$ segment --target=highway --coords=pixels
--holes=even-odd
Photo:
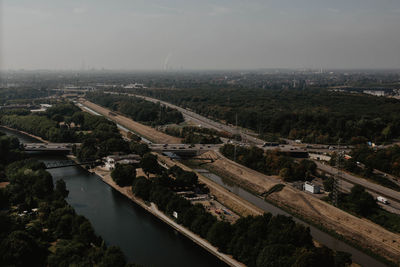
[[[196,113],[191,111],[172,104],[161,100],[145,96],[134,94],[126,94],[125,95],[141,98],[147,101],[155,103],[159,103],[168,107],[173,108],[181,112],[186,120],[190,120],[197,124],[207,128],[211,128],[220,131],[224,131],[228,132],[232,134],[237,134],[238,130],[234,127],[217,122],[209,119]],[[254,137],[248,134],[241,131],[241,135],[244,140],[253,144],[262,145],[266,142],[264,140]],[[110,94],[120,94],[113,92],[104,92]]]
[[[350,174],[341,170],[341,179],[351,184],[358,184],[364,187],[375,196],[381,195],[389,199],[394,208],[400,209],[400,192],[395,191],[386,187],[370,182],[369,181]],[[326,164],[323,164],[315,160],[314,161],[319,169],[324,171],[332,175],[337,175],[337,169],[333,167]],[[347,185],[344,182],[343,185]]]
[[[237,128],[217,122],[195,113],[191,111],[161,100],[145,96],[134,94],[124,94],[131,96],[141,98],[154,103],[160,103],[171,108],[179,110],[183,115],[186,120],[190,120],[204,127],[215,129],[221,131],[225,131],[233,134],[237,134]],[[294,141],[289,139],[285,139],[288,144],[277,147],[263,147],[264,140],[254,137],[242,131],[241,133],[242,139],[244,139],[251,144],[255,145],[266,150],[277,149],[289,152],[292,151],[312,151],[321,153],[326,152],[332,152],[333,149],[326,146],[311,144],[299,144]],[[392,201],[391,206],[400,210],[400,193],[385,187],[381,186],[347,173],[342,172],[342,179],[351,184],[358,184],[364,187],[376,197],[379,195],[386,197],[390,200],[394,200],[396,203]],[[317,161],[313,161],[317,164],[318,168],[333,175],[337,174],[337,170],[331,166],[325,165]],[[349,151],[351,147],[341,147],[341,150]],[[110,94],[120,94],[113,92],[104,92]],[[348,185],[346,190],[350,190]]]

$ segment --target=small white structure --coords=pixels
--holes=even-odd
[[[311,159],[325,161],[330,161],[331,159],[331,157],[326,155],[321,154],[309,153],[310,160]]]
[[[115,155],[107,156],[105,159],[105,169],[109,170],[109,171],[114,169],[116,164],[136,164],[140,163],[140,156],[135,154],[127,154],[129,155],[125,155],[119,156]]]
[[[39,109],[34,109],[29,111],[34,112],[43,112],[47,110],[49,108],[53,106],[49,104],[40,104],[41,108]]]
[[[384,204],[388,204],[388,200],[385,198],[381,196],[378,196],[377,199],[377,201],[383,203]]]
[[[305,182],[304,185],[304,190],[307,192],[309,192],[313,194],[317,194],[320,193],[320,187],[318,185],[314,185],[314,184],[309,182]]]
[[[177,220],[178,216],[178,213],[175,211],[173,211],[173,214],[172,214],[174,218],[176,218]]]

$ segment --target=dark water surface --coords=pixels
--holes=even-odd
[[[167,225],[101,181],[97,175],[91,174],[79,166],[47,170],[53,175],[53,180],[64,179],[70,192],[67,200],[70,205],[74,207],[75,211],[89,219],[98,235],[102,236],[108,245],[115,245],[121,248],[129,261],[146,266],[192,266],[196,267],[211,266],[227,266],[225,263]],[[16,136],[23,142],[38,142],[37,140],[17,132],[1,128],[0,131]],[[35,157],[45,162],[66,159],[62,156],[47,156],[36,154]]]
[[[310,228],[310,232],[313,238],[320,243],[332,249],[340,251],[344,251],[352,254],[353,261],[363,266],[382,267],[386,265],[378,261],[369,255],[324,232],[315,227],[310,225],[299,219],[292,218],[297,222],[307,226]],[[282,215],[291,216],[290,214],[279,208],[274,206],[270,203],[266,202],[261,198],[252,194],[240,187],[227,180],[223,179],[220,177],[203,169],[198,169],[197,171],[201,172],[202,175],[217,183],[237,195],[246,200],[265,211],[275,215],[281,214]]]
[[[108,244],[120,246],[129,261],[148,266],[226,266],[226,264],[168,226],[101,181],[97,175],[90,174],[81,167],[70,167],[66,168],[54,169],[49,170],[55,180],[64,179],[70,192],[67,200],[75,209],[78,214],[82,214],[90,220],[97,234],[101,235]],[[385,265],[363,252],[308,224],[298,219],[294,218],[296,222],[308,225],[314,239],[332,249],[351,253],[355,262],[364,266],[375,266],[380,267]],[[284,211],[266,202],[260,198],[206,170],[200,170],[203,175],[250,202],[265,211],[275,215],[280,214],[292,216]],[[10,131],[0,127],[0,131],[16,136],[23,142],[39,142],[35,139],[15,131]],[[61,156],[36,156],[44,161],[61,160],[65,158]]]

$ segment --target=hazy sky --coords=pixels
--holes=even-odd
[[[165,0],[161,1],[139,0],[3,0],[0,16],[0,44],[2,69],[78,69],[91,67],[113,69],[148,70],[162,70],[166,65],[174,69],[203,69],[286,68],[400,68],[400,0],[246,0]]]

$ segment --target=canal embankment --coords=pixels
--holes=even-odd
[[[177,223],[171,218],[160,211],[154,203],[147,203],[141,199],[134,196],[132,192],[131,187],[121,187],[116,184],[112,179],[109,171],[104,171],[101,167],[97,167],[90,170],[98,175],[102,180],[102,181],[116,190],[120,193],[134,202],[147,211],[155,216],[159,219],[190,239],[194,242],[208,251],[224,262],[231,266],[240,267],[246,266],[239,262],[229,255],[219,252],[217,248],[212,245],[206,240],[195,234],[181,225]]]

